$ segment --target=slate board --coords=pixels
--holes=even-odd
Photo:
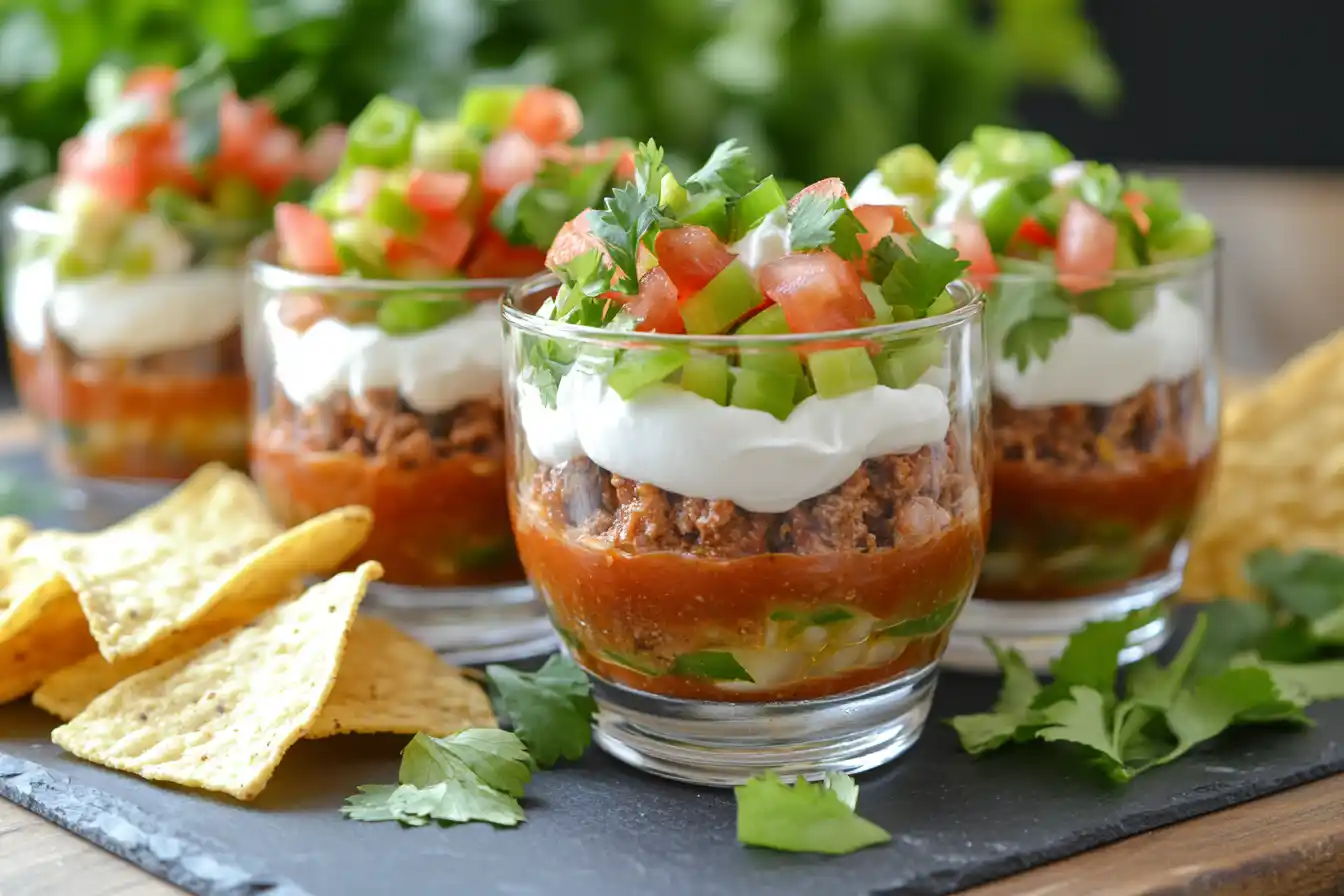
[[[538,775],[525,802],[530,820],[518,830],[500,831],[484,825],[406,830],[392,824],[359,824],[341,819],[336,809],[359,783],[394,782],[402,737],[345,737],[297,744],[260,798],[250,805],[149,782],[80,762],[49,743],[50,717],[22,703],[0,708],[0,794],[192,892],[214,896],[265,894],[336,896],[382,892],[442,892],[551,896],[568,893],[733,896],[746,892],[857,894],[941,894],[1002,877],[1121,838],[1344,771],[1344,700],[1313,708],[1318,727],[1300,731],[1246,730],[1121,788],[1109,786],[1085,766],[1044,744],[975,761],[958,750],[952,729],[936,723],[902,760],[861,778],[860,813],[893,832],[893,844],[840,858],[783,854],[743,848],[735,842],[732,793],[695,788],[642,775],[593,750],[581,763]],[[948,673],[939,684],[933,719],[988,708],[998,684],[992,679]]]

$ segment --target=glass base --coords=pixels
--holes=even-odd
[[[943,662],[949,668],[961,671],[996,673],[999,665],[982,639],[993,638],[1002,648],[1016,648],[1035,672],[1047,672],[1050,661],[1062,652],[1070,636],[1089,622],[1122,617],[1135,610],[1161,605],[1161,614],[1155,621],[1131,633],[1127,646],[1120,654],[1121,665],[1128,665],[1156,652],[1164,646],[1172,631],[1170,599],[1180,590],[1184,566],[1181,561],[1166,572],[1134,582],[1124,589],[1095,597],[1037,601],[1001,601],[971,600],[955,624]]]
[[[469,664],[518,660],[555,651],[557,639],[543,605],[529,585],[522,584],[446,589],[424,588],[377,582],[372,584],[363,604],[364,611],[387,620],[457,664]]]
[[[643,693],[594,678],[594,692],[600,708],[595,731],[596,742],[612,757],[643,771],[682,782],[713,786],[734,786],[770,769],[786,779],[802,778],[817,779],[830,770],[854,774],[878,767],[900,756],[918,740],[928,716],[936,680],[936,666],[931,665],[887,683],[864,690],[819,700],[764,703],[728,703],[673,699]]]

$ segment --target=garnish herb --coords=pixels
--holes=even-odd
[[[642,192],[637,184],[626,184],[615,189],[606,199],[603,211],[592,213],[592,233],[602,240],[619,275],[612,287],[631,296],[638,293],[639,279],[637,264],[640,244],[658,220],[659,212],[657,201]]]
[[[611,182],[616,162],[614,157],[589,163],[573,168],[550,159],[544,163],[533,180],[517,185],[501,200],[492,213],[492,224],[510,243],[545,248],[550,245],[565,223],[584,210],[596,204]]]
[[[522,672],[505,665],[489,665],[486,670],[487,678],[513,728],[538,766],[549,769],[561,758],[577,761],[591,743],[591,723],[597,707],[585,675],[572,661],[560,655],[554,655],[535,673]]]
[[[790,214],[789,228],[791,248],[799,251],[829,248],[845,259],[855,259],[862,251],[856,236],[867,231],[853,213],[843,197],[829,197],[817,194],[806,193],[799,196]]]
[[[890,235],[879,241],[871,253],[870,268],[874,281],[880,283],[883,296],[892,307],[904,306],[910,310],[910,317],[924,317],[930,306],[945,290],[948,284],[959,277],[969,267],[970,263],[960,260],[956,250],[944,247],[928,239],[921,233],[915,233],[903,242]]]
[[[839,773],[827,773],[823,782],[815,783],[800,779],[793,785],[784,784],[773,772],[752,779],[734,789],[737,807],[737,839],[745,845],[783,851],[840,855],[888,842],[892,838],[883,828],[859,816],[855,811],[859,788],[850,776]]]

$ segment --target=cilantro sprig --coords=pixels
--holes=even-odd
[[[572,760],[580,758],[591,742],[591,725],[597,706],[591,694],[587,676],[570,660],[558,654],[553,656],[535,673],[522,672],[508,666],[490,665],[486,670],[487,677],[505,713],[533,759],[541,768],[550,768],[561,758]]]
[[[573,167],[551,160],[544,162],[533,181],[519,184],[503,197],[492,213],[492,224],[509,242],[518,245],[529,245],[544,249],[550,245],[565,223],[581,212],[597,203],[611,182],[616,164],[614,157]]]
[[[878,825],[859,816],[856,811],[859,787],[850,776],[835,772],[827,773],[823,781],[815,783],[800,779],[792,785],[786,784],[772,772],[754,778],[735,788],[737,811],[737,839],[745,845],[784,851],[841,855],[890,841],[890,834]]]
[[[845,259],[857,258],[863,252],[856,236],[868,232],[851,209],[843,196],[829,197],[814,193],[803,193],[797,197],[789,216],[790,245],[792,249],[801,251],[828,248]]]
[[[686,179],[685,186],[689,193],[718,192],[731,201],[739,198],[751,190],[758,181],[758,175],[749,149],[732,138],[717,145],[703,166]]]
[[[1131,632],[1153,622],[1158,609],[1137,611],[1122,619],[1091,623],[1071,637],[1063,654],[1051,664],[1052,682],[1040,683],[1019,653],[990,644],[1005,678],[998,699],[989,712],[950,718],[966,751],[979,755],[1013,743],[1038,741],[1070,743],[1107,777],[1119,783],[1177,759],[1234,726],[1270,723],[1312,725],[1304,710],[1314,701],[1344,697],[1344,662],[1326,661],[1292,664],[1270,662],[1254,651],[1241,648],[1257,642],[1241,614],[1201,613],[1172,661],[1164,666],[1153,656],[1142,660],[1127,673],[1123,690],[1117,690],[1118,658]]]
[[[961,276],[971,265],[960,259],[956,250],[940,246],[918,231],[907,238],[885,237],[876,244],[869,254],[869,270],[873,280],[880,284],[884,299],[893,307],[903,306],[910,309],[910,317],[924,317],[930,306],[944,291],[949,283]]]

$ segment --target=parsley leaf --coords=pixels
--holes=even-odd
[[[655,205],[661,205],[662,178],[669,170],[664,161],[664,151],[651,139],[637,146],[635,153],[635,163],[636,185],[639,192]]]
[[[730,200],[737,199],[748,192],[755,186],[757,175],[749,149],[734,139],[730,139],[717,145],[705,164],[685,180],[685,187],[689,193],[718,192]]]
[[[792,250],[801,251],[830,248],[844,259],[858,258],[862,251],[857,239],[858,234],[868,232],[852,211],[843,197],[829,197],[812,192],[799,195],[789,212],[789,241]]]
[[[1000,346],[1001,356],[1015,360],[1019,371],[1025,371],[1034,358],[1047,359],[1054,343],[1068,332],[1071,322],[1072,306],[1058,294],[1058,288],[1052,278],[1003,279],[997,292],[986,305],[986,334],[992,345]]]
[[[365,785],[358,788],[360,793],[348,798],[341,811],[346,817],[361,821],[396,821],[409,826],[422,826],[434,820],[444,824],[482,821],[501,826],[515,826],[525,819],[518,801],[532,773],[531,760],[521,741],[514,733],[493,729],[468,729],[445,738],[435,738],[422,733],[416,735],[404,750],[397,785]]]
[[[603,159],[576,167],[564,165],[554,160],[545,161],[534,179],[517,185],[503,197],[492,213],[491,223],[511,244],[532,246],[544,249],[550,246],[563,226],[581,212],[597,203],[610,182],[615,168],[615,159]]]
[[[638,294],[639,278],[637,263],[640,244],[659,218],[657,203],[641,192],[637,184],[625,184],[612,192],[605,201],[605,210],[591,214],[592,233],[602,240],[613,263],[621,275],[613,285],[620,291],[631,295]]]
[[[969,267],[969,263],[961,260],[956,250],[939,245],[917,232],[903,241],[891,236],[884,237],[870,252],[870,271],[875,282],[880,282],[883,296],[890,305],[910,307],[915,317],[923,317],[929,307],[945,290],[948,284],[955,280]]]
[[[890,835],[879,826],[857,815],[854,810],[859,788],[848,775],[829,773],[822,784],[799,779],[793,786],[784,783],[773,773],[766,773],[734,789],[737,807],[737,840],[746,845],[785,851],[841,855],[890,841]]]
[[[1097,754],[1093,759],[1108,775],[1124,779],[1125,775],[1125,762],[1116,744],[1105,698],[1101,692],[1088,687],[1074,686],[1069,689],[1069,695],[1047,706],[1042,712],[1046,725],[1038,730],[1035,736],[1043,741],[1068,741],[1086,748]]]
[[[1032,713],[1033,704],[1041,690],[1040,684],[1020,653],[1016,649],[1003,650],[997,643],[987,639],[987,645],[994,655],[1005,678],[992,712],[953,717],[948,721],[957,732],[964,750],[974,755],[996,749],[1015,739],[1041,719]]]
[[[597,708],[585,675],[572,661],[560,655],[554,655],[535,673],[522,672],[504,665],[489,665],[486,674],[515,730],[539,767],[548,768],[561,759],[578,760],[591,742],[591,722]]]

